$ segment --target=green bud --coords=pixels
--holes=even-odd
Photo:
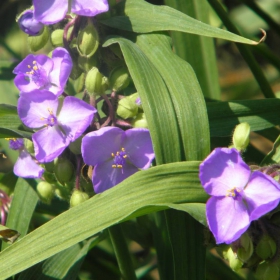
[[[125,97],[120,100],[119,100],[117,109],[117,113],[121,118],[126,119],[130,118],[135,117],[138,111],[138,107],[135,102],[128,97]]]
[[[71,181],[74,175],[74,168],[72,163],[68,160],[64,158],[56,158],[54,161],[54,172],[57,179],[60,183],[64,185],[66,183]]]
[[[50,40],[52,45],[55,47],[62,47],[64,45],[63,42],[63,38],[64,30],[62,29],[56,29],[58,30],[54,30],[51,34]]]
[[[27,39],[29,47],[32,52],[36,52],[42,48],[47,44],[50,34],[48,26],[44,26],[44,27],[38,35],[32,36],[28,36],[28,39]]]
[[[61,199],[68,201],[69,201],[71,194],[72,190],[73,189],[66,185],[65,186],[57,185],[56,184],[55,192],[56,196],[60,198]]]
[[[263,262],[258,265],[255,275],[258,280],[278,280],[279,278],[279,269],[276,263],[273,263]]]
[[[43,181],[41,181],[41,182],[37,184],[37,192],[39,197],[42,201],[43,202],[47,204],[50,204],[52,199],[53,199],[54,195],[54,188],[50,183]]]
[[[238,249],[237,250],[237,255],[238,257],[243,263],[248,261],[251,257],[254,251],[253,244],[252,240],[247,232],[246,232],[240,237],[239,242],[240,244]]]
[[[98,63],[98,60],[96,55],[94,55],[90,57],[80,56],[78,58],[78,63],[79,67],[85,71],[86,72],[87,72],[94,67],[96,67]]]
[[[57,183],[56,177],[55,177],[54,173],[49,172],[45,171],[44,173],[44,177],[45,181],[51,184],[53,184]]]
[[[25,138],[24,140],[24,144],[25,148],[30,154],[34,154],[34,145],[32,141],[28,139]]]
[[[90,95],[99,95],[104,94],[103,77],[103,75],[99,72],[98,68],[94,67],[87,73],[87,75],[85,81],[85,87],[87,91]]]
[[[131,123],[133,127],[144,128],[148,128],[148,124],[144,113],[141,113],[137,114],[136,118],[133,119]]]
[[[117,92],[118,91],[122,90],[128,86],[130,82],[130,77],[128,72],[126,68],[122,66],[118,66],[111,71],[109,78],[109,82],[112,89],[112,90]]]
[[[240,151],[242,151],[246,149],[249,143],[250,139],[249,140],[250,130],[250,126],[248,123],[244,122],[245,123],[240,123],[240,124],[236,126],[233,135],[233,147]]]
[[[80,137],[75,140],[75,141],[70,143],[69,148],[72,153],[77,154],[75,155],[81,154],[81,144],[83,136],[80,136]]]
[[[53,162],[44,163],[45,169],[47,171],[53,173],[54,171],[54,162],[52,161]]]
[[[89,195],[86,193],[79,190],[74,190],[74,191],[70,199],[70,207],[73,207],[78,205],[89,199]]]
[[[84,56],[89,57],[93,56],[96,51],[97,51],[99,44],[99,37],[97,32],[93,24],[88,24],[84,29],[79,32],[77,40],[77,48],[81,56]]]
[[[230,247],[228,250],[226,255],[229,262],[229,264],[232,270],[237,271],[242,267],[243,263],[242,261],[238,259],[237,254],[233,252],[232,248]]]
[[[269,258],[273,257],[276,252],[276,244],[274,240],[268,235],[267,236],[266,234],[262,236],[258,243],[256,247],[256,253],[261,259],[265,260]]]

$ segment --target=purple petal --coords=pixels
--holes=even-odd
[[[43,163],[44,162],[49,162],[53,160],[60,155],[69,144],[70,143],[70,139],[64,135],[57,125],[52,127],[47,127],[38,131],[37,132],[33,134],[32,139],[34,144],[35,156],[38,161]]]
[[[32,91],[38,89],[38,87],[36,83],[31,79],[30,79],[25,75],[27,74],[19,74],[15,77],[14,82],[14,83],[18,89],[22,92],[27,92]]]
[[[30,68],[28,68],[28,65],[33,65],[33,61],[34,61],[36,56],[31,54],[27,55],[25,59],[24,59],[17,65],[13,71],[14,74],[26,73],[26,72],[30,71]]]
[[[137,167],[142,169],[146,169],[150,167],[151,163],[155,156],[154,153],[151,139],[150,135],[149,130],[142,128],[135,128],[124,131],[126,136],[125,139],[123,143],[123,146],[128,155],[128,158],[131,163]]]
[[[249,215],[247,211],[246,206],[242,201],[237,201],[230,197],[225,197],[219,198],[215,197],[211,197],[207,202],[206,207],[206,214],[209,227],[215,238],[217,244],[224,243],[229,244],[237,239],[246,231],[250,224]]]
[[[18,114],[23,123],[27,126],[31,128],[37,128],[42,127],[46,123],[45,119],[49,117],[49,110],[52,110],[55,116],[58,106],[58,100],[54,94],[48,91],[42,90],[36,90],[29,92],[21,93],[20,97],[18,101]]]
[[[13,170],[15,175],[25,178],[41,178],[44,171],[44,169],[33,160],[31,156],[27,151],[23,150],[22,152],[21,150],[19,157],[16,162]]]
[[[83,101],[75,97],[68,96],[64,100],[62,108],[59,114],[58,119],[60,125],[67,136],[71,141],[75,140],[82,135],[82,134],[90,124],[93,118],[94,113],[98,111],[95,108]]]
[[[45,24],[53,24],[58,22],[64,18],[68,10],[68,0],[50,0],[46,1],[40,0],[33,0],[34,10],[34,17],[36,20]]]
[[[104,12],[107,12],[109,9],[108,1],[106,0],[72,0],[71,11],[71,12],[79,15],[91,17]]]
[[[66,49],[62,48],[57,48],[53,51],[52,58],[54,65],[53,70],[50,74],[49,77],[51,84],[54,84],[48,89],[51,91],[55,93],[56,94],[61,94],[63,91],[68,79],[71,72],[73,66],[71,57]]]
[[[130,164],[126,164],[124,168],[122,169],[116,168],[112,168],[113,161],[109,160],[109,161],[98,164],[94,167],[94,170],[92,180],[94,188],[95,193],[100,193],[116,185],[121,182],[125,179],[133,174],[139,170],[134,166]]]
[[[216,148],[200,165],[200,171],[199,176],[202,184],[208,194],[216,196],[225,196],[228,190],[235,188],[243,189],[246,185],[249,179],[251,171],[247,164],[243,160],[239,153],[236,149],[222,148]]]
[[[98,164],[102,163],[112,158],[112,153],[115,153],[120,150],[124,133],[124,131],[119,128],[115,127],[105,127],[95,131],[87,134],[82,140],[82,144],[81,148],[84,161],[86,164],[94,166]]]
[[[251,176],[248,184],[244,191],[246,196],[246,200],[248,207],[251,221],[256,220],[267,213],[274,209],[278,205],[280,198],[280,193],[279,184],[273,179],[267,175],[262,173],[258,171],[254,171]]]

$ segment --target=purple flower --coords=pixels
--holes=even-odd
[[[35,90],[31,92],[21,94],[18,103],[18,114],[23,123],[28,127],[39,130],[33,134],[32,138],[34,145],[36,159],[40,162],[49,162],[61,154],[68,145],[82,135],[82,134],[90,124],[96,111],[96,109],[85,102],[79,99],[70,96],[65,98],[61,108],[58,98],[49,91],[42,90],[42,91]]]
[[[20,63],[16,67],[12,73],[17,74],[14,81],[15,84],[21,92],[28,92],[36,89],[43,90],[47,90],[52,92],[57,95],[60,95],[63,91],[67,81],[72,69],[72,61],[71,57],[66,49],[59,47],[54,50],[52,54],[52,59],[45,55],[34,55],[30,54]]]
[[[68,11],[70,11],[75,14],[83,16],[92,17],[98,14],[108,11],[109,7],[107,0],[70,0],[72,1],[64,0],[50,0],[46,1],[40,0],[33,0],[35,19],[45,24],[53,24],[58,22],[63,19]],[[69,8],[69,1],[71,6]]]
[[[43,24],[34,19],[34,11],[31,9],[24,11],[18,19],[17,21],[21,30],[26,33],[33,36],[39,34],[39,33],[44,26]]]
[[[207,202],[206,207],[206,214],[209,227],[215,237],[217,244],[222,243],[230,244],[241,236],[246,231],[249,226],[251,221],[256,220],[270,211],[277,206],[280,198],[279,184],[269,176],[258,171],[251,172],[250,168],[242,159],[239,153],[236,149],[222,148],[216,148],[201,164],[199,177],[204,188],[207,193],[212,196]]]
[[[82,155],[85,163],[94,166],[92,180],[94,187],[94,191],[98,193],[102,192],[116,185],[140,169],[146,169],[150,167],[151,163],[154,158],[154,154],[151,139],[148,129],[136,128],[124,131],[116,127],[105,127],[87,134],[82,140]]]
[[[36,162],[35,161],[25,148],[24,144],[24,140],[20,138],[16,139],[17,138],[10,138],[9,141],[9,147],[14,150],[19,150],[19,156],[13,168],[14,174],[20,177],[27,178],[41,178],[44,171],[44,169]]]

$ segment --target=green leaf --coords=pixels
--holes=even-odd
[[[203,203],[207,200],[207,196],[200,184],[198,177],[198,170],[199,162],[182,162],[163,165],[152,168],[148,170],[138,172],[125,180],[121,183],[113,188],[103,193],[97,195],[83,203],[63,213],[29,234],[0,253],[0,265],[1,277],[5,279],[89,237],[110,226],[120,222],[126,220],[155,211],[155,207],[149,207],[149,205],[159,204],[163,205],[171,203]]]
[[[207,108],[210,126],[210,133],[212,137],[219,136],[228,136],[232,135],[233,130],[236,125],[242,122],[246,122],[250,125],[251,131],[256,131],[275,126],[280,124],[280,116],[279,112],[280,108],[280,99],[274,99],[270,99],[254,100],[244,100],[229,102],[219,102],[207,103]]]
[[[180,57],[189,63],[193,68],[195,72],[203,93],[205,97],[212,99],[220,100],[220,88],[218,78],[217,60],[215,52],[214,42],[213,39],[203,36],[198,36],[191,34],[180,32],[172,31],[171,35],[175,52]],[[198,0],[165,0],[165,3],[169,6],[178,10],[202,22],[209,24],[209,15],[210,7],[206,0],[196,1]]]
[[[273,146],[272,150],[267,154],[261,163],[261,166],[272,164],[279,163],[280,161],[280,136],[278,136],[278,137],[274,143]]]
[[[234,34],[222,29],[216,28],[201,22],[167,6],[156,6],[148,3],[142,0],[127,0],[119,3],[115,7],[117,16],[101,21],[104,24],[114,28],[141,33],[147,33],[157,31],[163,31],[167,30],[178,31],[210,37],[220,38],[236,42],[251,44],[257,44],[256,42]]]

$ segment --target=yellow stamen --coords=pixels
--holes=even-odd
[[[114,153],[111,153],[111,156],[114,157],[115,157]]]
[[[114,163],[114,165],[112,165],[112,168],[116,168],[117,167]]]

